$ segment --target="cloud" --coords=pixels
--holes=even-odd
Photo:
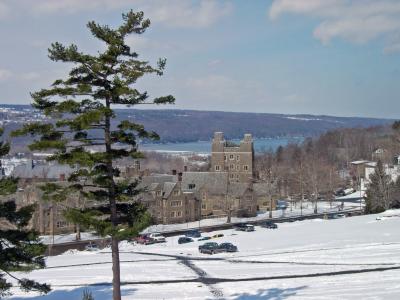
[[[10,79],[20,81],[33,81],[38,79],[41,77],[39,73],[33,71],[20,73],[16,73],[6,69],[0,69],[0,81],[5,81]]]
[[[49,14],[72,14],[96,10],[109,11],[134,8],[136,10],[143,10],[152,21],[156,23],[162,23],[170,27],[204,28],[209,26],[215,23],[232,12],[233,7],[231,3],[227,1],[205,0],[170,0],[166,1],[148,0],[84,0],[37,0],[35,1],[25,1],[27,5],[32,4],[31,8],[34,13],[38,15]]]
[[[144,11],[148,13],[152,21],[156,22],[160,22],[172,27],[205,28],[215,23],[232,12],[233,8],[232,4],[230,2],[205,0],[195,2],[184,0],[170,0],[168,1],[147,1],[148,5],[144,7]]]
[[[313,17],[321,21],[314,30],[313,34],[316,39],[320,40],[323,44],[327,44],[335,38],[341,38],[354,43],[366,43],[370,41],[382,37],[388,40],[400,32],[400,1],[396,0],[366,0],[362,1],[358,0],[274,0],[269,11],[269,16],[272,21],[287,13],[296,14],[301,14]],[[397,51],[397,47],[393,47],[387,46],[394,51]]]
[[[0,19],[6,18],[8,16],[9,12],[9,8],[5,3],[1,2],[0,3]]]
[[[13,76],[12,72],[6,69],[0,69],[0,81],[4,81],[7,80]]]

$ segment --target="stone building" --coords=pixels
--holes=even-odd
[[[66,207],[79,207],[80,205],[78,194],[70,194],[68,199],[62,203],[53,203],[42,200],[43,191],[39,188],[44,183],[31,183],[18,192],[17,197],[18,204],[23,206],[28,205],[35,204],[36,208],[31,221],[30,226],[42,235],[51,235],[69,233],[76,231],[76,226],[65,219],[64,214]],[[67,182],[63,181],[54,183],[62,185],[67,184]]]
[[[254,159],[253,140],[251,134],[245,134],[243,140],[238,144],[225,140],[222,132],[215,132],[212,142],[211,163],[211,172],[227,172],[229,181],[232,182],[248,182],[252,180],[254,176],[254,169],[253,171]]]
[[[257,201],[255,197],[251,182],[231,182],[229,179],[229,172],[184,172],[182,178],[182,188],[184,192],[192,192],[201,202],[201,217],[212,216],[223,216],[228,215],[240,217],[246,217],[255,216],[257,211]]]
[[[191,191],[185,191],[182,187],[182,174],[175,175],[154,175],[143,177],[138,187],[144,191],[137,199],[145,205],[152,216],[154,221],[158,224],[168,224],[190,222],[195,221],[200,219],[200,214],[201,200]]]

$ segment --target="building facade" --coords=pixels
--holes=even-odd
[[[254,159],[253,140],[251,134],[245,134],[243,140],[238,144],[228,141],[226,141],[222,132],[215,132],[212,142],[211,163],[211,172],[228,172],[228,180],[231,182],[248,182],[252,180],[254,176]]]

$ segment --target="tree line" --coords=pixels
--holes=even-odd
[[[393,165],[395,157],[400,154],[400,126],[398,121],[391,126],[376,126],[368,128],[345,128],[329,131],[316,138],[308,138],[299,144],[290,144],[286,146],[281,146],[275,151],[266,152],[256,156],[255,163],[255,169],[260,180],[268,183],[272,186],[271,193],[277,197],[290,198],[299,201],[310,200],[314,202],[315,210],[319,199],[334,200],[334,193],[336,189],[352,187],[359,190],[359,183],[357,175],[351,171],[350,162],[358,160],[364,160],[379,161],[375,174],[371,178],[371,183],[367,192],[367,199],[366,212],[373,212],[398,206],[399,183],[391,181],[388,175],[384,175],[383,164]],[[382,192],[377,192],[376,187],[378,181]],[[370,209],[376,206],[380,209]],[[377,152],[378,148],[382,150]]]

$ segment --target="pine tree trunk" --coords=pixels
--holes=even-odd
[[[105,119],[105,141],[106,151],[109,155],[107,161],[107,174],[109,178],[111,183],[108,189],[109,195],[110,213],[111,223],[114,228],[118,226],[117,213],[116,203],[115,196],[115,185],[113,177],[114,172],[113,171],[111,140],[110,131],[111,133],[111,125],[110,116],[107,115]],[[111,251],[112,249],[112,259],[113,281],[113,300],[121,300],[120,281],[120,270],[119,249],[118,244],[119,240],[114,236],[112,236]],[[107,99],[106,106],[109,110],[110,106],[110,103]]]
[[[120,265],[118,239],[114,237],[112,237],[111,249],[112,251],[112,261],[113,281],[113,300],[121,300],[120,281]]]

